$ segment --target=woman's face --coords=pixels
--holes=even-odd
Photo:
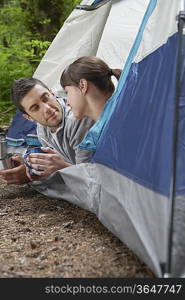
[[[73,112],[74,117],[80,119],[87,116],[86,112],[87,110],[87,102],[83,93],[79,87],[73,86],[67,86],[66,85],[65,90],[67,97],[67,103],[71,108]]]

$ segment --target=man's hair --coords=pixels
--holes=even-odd
[[[38,79],[31,77],[24,77],[14,81],[12,86],[11,91],[12,100],[15,105],[20,111],[25,112],[25,111],[22,105],[21,104],[22,100],[33,87],[38,84],[49,90],[49,89],[43,82]]]

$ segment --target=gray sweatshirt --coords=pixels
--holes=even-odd
[[[84,118],[81,120],[74,118],[71,108],[66,104],[65,100],[61,98],[57,98],[57,100],[60,104],[62,108],[63,114],[63,118],[60,126],[55,133],[52,133],[49,127],[41,125],[41,124],[37,123],[37,134],[40,141],[43,147],[51,147],[58,152],[64,156],[65,161],[74,164],[78,164],[84,162],[88,162],[93,154],[86,150],[81,150],[78,146],[91,126],[95,123],[91,118]]]

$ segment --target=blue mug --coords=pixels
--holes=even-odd
[[[24,163],[28,169],[29,170],[29,174],[32,176],[38,176],[38,175],[34,173],[34,169],[30,166],[28,162],[28,158],[29,154],[34,153],[46,153],[48,152],[44,152],[40,147],[34,147],[29,149],[25,152],[25,153],[23,157],[24,161]]]

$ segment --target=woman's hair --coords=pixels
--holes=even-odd
[[[110,69],[108,65],[105,62],[98,58],[94,56],[85,56],[78,59],[72,63],[67,67],[66,67],[61,76],[60,81],[61,86],[64,88],[67,86],[78,86],[80,81],[80,79],[86,79],[87,81],[91,81],[100,91],[108,93],[110,92],[113,93],[115,88],[110,76],[114,75],[117,79],[118,80],[122,71],[119,69]]]

